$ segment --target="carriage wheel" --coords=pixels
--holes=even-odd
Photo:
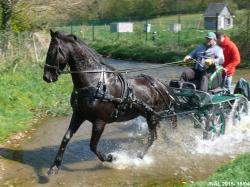
[[[194,128],[198,128],[205,129],[206,125],[207,118],[206,120],[205,114],[201,113],[196,113],[198,114],[195,114],[194,113],[193,118],[197,119],[193,121],[194,123]]]
[[[210,119],[207,119],[207,123],[205,128],[203,132],[203,138],[206,139],[213,140],[221,135],[225,133],[225,117],[221,109],[220,108],[216,108],[212,113]]]
[[[248,101],[244,98],[239,98],[235,101],[235,105],[233,109],[233,125],[235,125],[239,124],[242,118],[248,115]]]

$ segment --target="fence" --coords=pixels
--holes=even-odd
[[[91,41],[100,41],[113,42],[119,40],[125,40],[128,42],[132,41],[135,42],[162,42],[166,43],[170,45],[181,45],[185,39],[185,43],[189,37],[192,41],[196,38],[204,38],[204,32],[206,32],[203,28],[203,17],[200,15],[194,15],[193,17],[187,16],[183,16],[177,15],[179,16],[157,17],[132,18],[114,19],[97,20],[85,21],[79,21],[70,23],[66,26],[60,26],[63,25],[59,23],[59,26],[50,27],[53,29],[62,31],[66,33],[70,33],[75,34],[86,40]],[[129,22],[133,23],[133,32],[129,33],[115,32],[111,32],[111,24],[119,22]],[[146,32],[145,26],[149,26],[151,29]]]
[[[21,61],[25,62],[26,61],[30,61],[37,62],[44,61],[45,55],[47,51],[48,47],[49,41],[48,33],[38,32],[32,32],[26,31],[28,32],[14,33],[0,33],[0,70],[5,67],[1,66],[1,62],[7,62],[7,66],[13,66],[17,63]]]
[[[201,14],[196,14],[192,15],[182,15],[162,17],[127,18],[119,19],[92,20],[86,21],[84,20],[67,23],[58,23],[58,25],[50,26],[50,29],[62,31],[66,33],[72,33],[89,42],[98,42],[111,45],[117,43],[128,46],[132,44],[140,46],[146,45],[150,45],[163,48],[167,50],[178,51],[181,47],[185,48],[191,46],[192,48],[204,40],[204,37],[208,30],[204,30],[204,22]],[[11,34],[7,35],[9,41],[6,48],[0,47],[0,57],[2,55],[15,58],[19,54],[24,51],[28,52],[25,57],[30,57],[36,61],[43,60],[48,46],[49,40],[48,28],[45,34],[41,32],[32,33],[30,32],[26,32],[15,34]],[[249,59],[249,50],[245,50],[250,48],[249,43],[249,29],[250,15],[238,17],[234,20],[234,29],[227,30],[226,32],[233,33],[238,30],[244,30],[245,32],[246,39],[242,40],[235,40],[237,41],[244,42],[244,46],[242,49],[243,57]],[[129,22],[133,23],[133,32],[123,33],[115,32],[111,32],[111,24],[118,22]],[[0,33],[0,45],[3,46],[5,35]],[[146,29],[145,26],[149,26]]]

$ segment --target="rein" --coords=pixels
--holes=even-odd
[[[60,70],[59,67],[55,66],[53,66],[46,64],[43,66],[57,70],[60,74],[70,74],[87,73],[115,73],[113,74],[123,73],[127,74],[129,73],[142,71],[154,69],[158,69],[164,67],[166,67],[173,64],[178,64],[184,61],[182,61],[182,60],[180,61],[172,62],[165,64],[161,65],[153,66],[146,68],[136,68],[138,69],[132,68],[124,69],[112,71],[113,70],[94,70],[78,71],[64,70]]]

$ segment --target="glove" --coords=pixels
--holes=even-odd
[[[186,62],[190,61],[191,59],[191,57],[187,55],[187,56],[184,57],[183,61]]]
[[[207,59],[206,58],[205,63],[208,67],[212,65],[213,63],[214,65],[213,59]]]

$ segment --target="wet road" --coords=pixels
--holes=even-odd
[[[93,186],[149,186],[152,184],[160,184],[164,186],[182,185],[186,182],[190,182],[204,179],[210,175],[219,165],[235,157],[236,154],[242,153],[250,151],[250,133],[249,129],[250,123],[249,117],[243,120],[242,128],[229,127],[226,135],[213,142],[209,141],[205,141],[201,139],[202,134],[200,129],[195,129],[191,120],[187,117],[179,119],[178,129],[172,129],[168,122],[162,122],[159,132],[159,138],[155,143],[145,158],[141,160],[136,157],[136,153],[142,148],[146,137],[147,130],[146,123],[142,117],[132,121],[120,123],[114,123],[107,125],[100,142],[99,147],[103,152],[116,154],[117,160],[112,163],[102,163],[97,158],[89,149],[89,144],[91,132],[91,124],[86,122],[82,125],[69,144],[65,152],[63,163],[61,169],[57,175],[48,177],[46,173],[50,165],[53,161],[61,140],[69,124],[70,117],[43,120],[41,124],[37,126],[37,130],[30,134],[22,141],[21,145],[16,146],[12,144],[8,146],[0,148],[0,182],[1,186],[22,186],[26,187],[31,186]],[[152,75],[163,80],[178,78],[184,67],[172,66],[168,68],[153,70],[143,73]],[[119,69],[126,68],[146,67],[152,64],[148,64],[109,60],[111,64]],[[236,73],[240,76],[245,73],[249,77],[246,70],[242,70]]]

